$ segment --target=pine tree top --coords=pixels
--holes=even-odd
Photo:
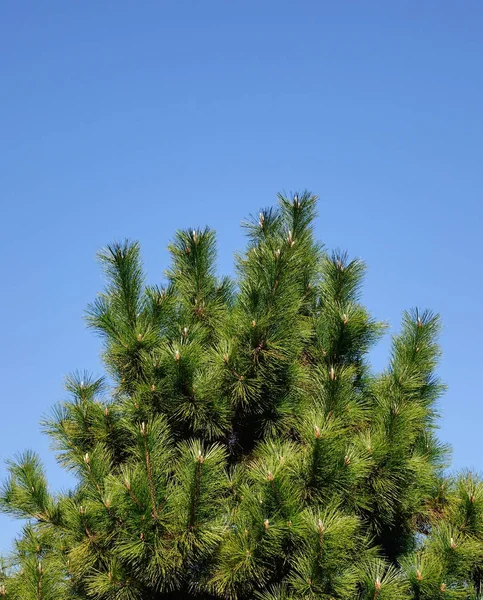
[[[445,389],[437,376],[439,317],[428,311],[411,310],[404,314],[400,333],[394,336],[388,366],[380,375],[371,371],[368,355],[387,327],[373,318],[360,302],[365,263],[340,252],[329,252],[314,239],[316,196],[306,192],[287,197],[280,195],[278,207],[264,210],[244,224],[248,238],[247,250],[236,257],[236,279],[217,276],[215,233],[207,228],[178,231],[169,247],[171,262],[165,286],[147,286],[138,243],[126,241],[109,245],[98,254],[107,284],[87,310],[87,324],[102,337],[106,379],[75,373],[65,380],[69,398],[55,407],[42,426],[52,440],[60,465],[76,474],[77,486],[68,493],[51,494],[39,458],[27,451],[9,463],[10,475],[0,494],[1,510],[29,522],[0,574],[0,597],[26,600],[86,598],[107,599],[200,598],[324,599],[477,598],[483,583],[483,485],[471,472],[447,479],[448,448],[437,440],[437,400]]]

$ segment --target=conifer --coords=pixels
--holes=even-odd
[[[264,210],[244,224],[248,238],[247,249],[236,257],[235,279],[217,277],[216,240],[211,229],[189,229],[177,232],[169,249],[171,261],[164,286],[147,286],[138,244],[127,241],[108,246],[98,254],[107,282],[104,290],[87,309],[87,325],[102,337],[105,379],[78,372],[65,379],[67,396],[42,423],[51,439],[60,465],[75,475],[76,486],[68,492],[51,492],[39,457],[29,450],[12,460],[0,496],[0,510],[28,522],[0,568],[0,600],[143,600],[192,598],[238,600],[398,600],[483,599],[483,484],[473,472],[448,477],[449,449],[437,438],[437,401],[445,389],[438,376],[440,317],[428,311],[411,310],[404,314],[400,332],[394,336],[387,368],[379,375],[370,368],[369,353],[387,329],[360,303],[365,264],[338,251],[330,253],[313,238],[317,197],[305,192],[288,197],[280,195],[278,207]]]

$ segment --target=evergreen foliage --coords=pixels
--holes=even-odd
[[[372,373],[367,356],[386,329],[359,302],[365,264],[340,252],[329,253],[313,239],[316,198],[307,192],[288,198],[280,195],[278,208],[265,210],[245,224],[249,242],[246,251],[236,257],[236,280],[217,278],[215,233],[208,229],[179,231],[170,246],[171,262],[165,287],[147,287],[137,242],[108,245],[99,256],[107,281],[105,289],[87,309],[87,324],[102,337],[106,380],[76,373],[65,380],[69,398],[56,407],[42,425],[52,440],[60,465],[75,474],[77,485],[71,492],[51,494],[39,457],[25,451],[9,463],[9,476],[0,493],[0,509],[28,522],[0,571],[0,596],[10,600],[140,600],[198,598],[281,600],[422,600],[483,598],[483,483],[471,472],[447,478],[448,449],[436,439],[437,401],[444,389],[437,376],[439,317],[429,312],[406,312],[399,335],[394,336],[388,367],[380,374]]]

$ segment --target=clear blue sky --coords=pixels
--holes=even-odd
[[[321,197],[317,233],[329,248],[339,246],[366,260],[369,266],[364,299],[376,317],[389,321],[397,332],[402,311],[416,305],[441,312],[444,323],[441,375],[450,388],[442,402],[441,437],[454,446],[454,467],[483,468],[480,437],[483,414],[481,387],[483,323],[482,312],[483,274],[481,265],[483,164],[483,5],[480,0],[372,1],[219,0],[156,2],[83,2],[2,0],[0,10],[0,160],[2,289],[0,297],[3,331],[0,349],[1,405],[0,461],[29,446],[43,456],[54,489],[69,483],[57,467],[37,421],[62,395],[63,374],[85,368],[100,373],[99,342],[84,326],[81,314],[103,284],[94,253],[107,242],[127,237],[141,240],[150,281],[159,281],[167,264],[166,247],[176,227],[210,224],[219,232],[220,272],[231,273],[233,252],[244,244],[239,224],[246,215],[274,202],[276,191],[309,188]],[[0,549],[7,547],[18,525],[1,516]],[[374,354],[375,367],[382,368],[388,349],[388,337]]]

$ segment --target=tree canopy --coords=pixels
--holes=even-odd
[[[248,240],[245,251],[236,256],[235,278],[217,276],[215,233],[209,228],[178,231],[169,247],[171,262],[164,286],[147,286],[138,243],[113,243],[98,254],[107,284],[87,310],[87,325],[102,337],[105,378],[77,372],[66,378],[67,399],[56,406],[41,425],[51,439],[60,465],[75,474],[76,486],[68,492],[51,493],[39,456],[29,450],[12,460],[0,496],[0,509],[28,522],[0,572],[0,596],[13,600],[212,598],[232,600],[325,600],[483,599],[483,484],[474,473],[448,476],[449,448],[437,439],[437,401],[445,389],[437,374],[439,317],[428,311],[406,311],[399,333],[393,337],[388,365],[382,373],[373,373],[367,356],[387,328],[360,303],[365,264],[338,251],[330,252],[314,239],[316,197],[307,191],[287,197],[279,194],[278,207],[266,209],[244,223]]]

